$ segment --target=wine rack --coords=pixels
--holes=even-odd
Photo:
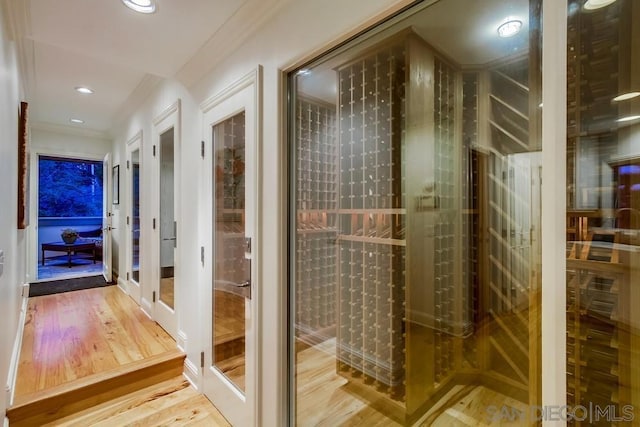
[[[335,336],[336,312],[337,255],[335,242],[337,237],[336,220],[336,212],[338,200],[338,169],[337,146],[336,107],[323,101],[309,98],[299,97],[296,104],[297,163],[296,167],[297,221],[296,244],[296,291],[297,307],[295,320],[298,338],[311,344]]]
[[[345,375],[359,377],[396,399],[402,399],[404,392],[405,347],[404,330],[405,199],[402,171],[406,59],[404,42],[386,46],[337,70],[339,85],[338,104],[340,149],[339,194],[339,280],[337,346],[338,370]]]

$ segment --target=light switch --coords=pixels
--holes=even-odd
[[[0,250],[0,275],[1,277],[3,273],[4,261],[4,251],[2,250]]]

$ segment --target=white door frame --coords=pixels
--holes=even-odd
[[[178,239],[174,252],[174,303],[173,309],[160,300],[160,247],[161,243],[160,226],[160,175],[160,139],[162,134],[173,128],[174,136],[174,217],[178,225],[177,234],[180,239],[180,229],[181,221],[179,215],[180,200],[181,154],[181,99],[177,100],[161,112],[153,121],[152,134],[152,164],[151,168],[153,176],[152,205],[151,256],[151,286],[155,296],[152,300],[152,311],[154,320],[161,326],[176,340],[178,339],[178,312],[180,293],[180,264],[178,247],[181,243]],[[155,223],[155,230],[152,224]]]
[[[132,153],[138,149],[139,163],[142,164],[143,142],[143,132],[141,130],[128,140],[126,146],[125,183],[123,187],[127,190],[120,194],[121,206],[123,205],[123,200],[127,200],[124,204],[126,211],[125,217],[123,222],[126,234],[125,239],[125,250],[126,262],[125,260],[127,292],[138,304],[141,304],[142,288],[142,280],[135,281],[132,274],[133,270],[133,265],[132,261],[133,253],[133,240],[132,236],[133,218],[133,205],[132,201],[133,191],[132,181],[133,175]]]
[[[203,102],[200,106],[203,114],[203,131],[204,151],[202,167],[203,185],[200,199],[205,205],[200,207],[204,215],[204,228],[205,232],[201,233],[204,256],[202,262],[202,283],[200,291],[204,324],[204,346],[203,391],[229,421],[234,425],[258,425],[259,410],[261,397],[258,392],[260,386],[262,374],[259,369],[261,356],[260,340],[261,288],[259,281],[261,276],[260,231],[259,222],[261,210],[260,183],[261,169],[261,95],[262,67],[259,66],[218,94]],[[213,339],[213,323],[212,290],[214,249],[213,200],[213,152],[212,130],[214,125],[242,111],[245,111],[245,236],[251,238],[251,298],[245,312],[246,319],[245,358],[245,394],[240,391],[221,373],[212,367]]]
[[[38,237],[39,231],[38,222],[39,202],[38,198],[39,192],[39,162],[40,156],[46,156],[93,161],[100,162],[104,161],[104,155],[98,154],[91,154],[68,151],[64,152],[59,149],[44,147],[34,148],[30,156],[29,193],[29,225],[27,228],[27,238],[28,240],[26,257],[27,267],[26,283],[35,282],[39,281],[37,277],[38,269],[38,251],[40,251],[38,244]],[[110,191],[110,189],[106,188],[102,191]],[[103,171],[103,173],[112,173],[109,171]]]

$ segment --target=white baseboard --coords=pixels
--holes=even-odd
[[[188,338],[185,332],[181,330],[179,330],[177,334],[177,347],[182,351],[186,353],[188,352],[187,344],[188,340]]]
[[[142,310],[149,318],[153,319],[153,317],[151,313],[153,312],[152,307],[152,303],[143,297],[142,296],[140,306]]]
[[[183,375],[196,390],[200,392],[200,388],[198,385],[200,382],[200,378],[199,369],[196,364],[190,361],[188,357],[185,358]]]
[[[117,282],[117,286],[122,289],[125,293],[129,294],[128,284],[127,281],[122,278],[123,277],[118,277]]]
[[[20,354],[28,304],[29,290],[29,284],[25,283],[22,287],[22,301],[17,330],[11,355],[7,381],[5,390],[6,394],[6,406],[9,407],[13,404],[14,393]]]

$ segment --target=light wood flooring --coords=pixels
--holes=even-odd
[[[379,403],[384,399],[381,395],[376,403],[376,393],[369,394],[366,399],[349,385],[348,380],[336,373],[335,338],[300,351],[297,355],[297,366],[296,377],[297,395],[296,426],[379,426],[390,427],[404,425],[385,414],[384,405]],[[493,420],[487,408],[492,405],[500,408],[504,405],[526,413],[527,407],[521,402],[482,386],[456,386],[416,424],[422,427],[430,426],[445,427],[523,425],[517,422],[508,424],[503,420]]]
[[[8,413],[11,423],[17,425],[91,425],[118,426],[131,425],[142,426],[175,425],[229,426],[227,422],[212,404],[202,395],[197,393],[182,376],[184,354],[177,350],[174,340],[153,321],[149,319],[135,303],[116,286],[98,288],[30,298],[18,370],[14,402]]]
[[[18,369],[15,393],[15,402],[19,402],[22,396],[87,376],[117,368],[123,365],[171,350],[176,348],[174,340],[152,320],[148,318],[136,304],[116,286],[98,288],[37,297],[29,299]]]

